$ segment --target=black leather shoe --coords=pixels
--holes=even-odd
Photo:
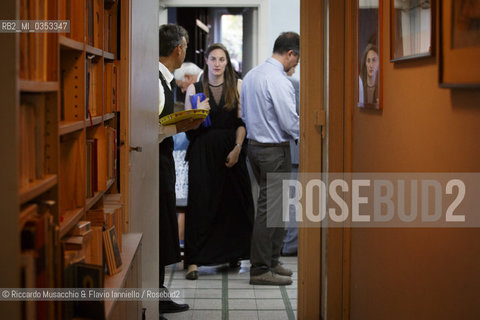
[[[169,320],[161,315],[159,316],[159,320]]]
[[[185,278],[189,280],[197,280],[198,278],[198,270],[194,270],[190,272],[185,275]]]
[[[241,264],[241,262],[237,260],[235,261],[233,261],[229,262],[229,268],[234,269],[240,268]]]
[[[190,308],[188,304],[180,304],[175,302],[171,300],[166,300],[164,301],[159,301],[159,313],[174,313],[186,311]]]

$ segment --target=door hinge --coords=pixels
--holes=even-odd
[[[321,127],[321,132],[322,138],[323,140],[326,136],[326,112],[323,108],[322,110],[316,110],[314,114],[315,116],[314,125],[317,127]]]

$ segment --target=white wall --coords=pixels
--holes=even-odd
[[[269,33],[269,37],[270,53],[273,49],[274,42],[278,35],[282,32],[289,31],[300,32],[300,0],[270,0],[270,14]]]
[[[269,5],[270,9],[269,36],[269,53],[271,53],[273,49],[274,42],[281,32],[292,31],[300,33],[300,0],[271,0]],[[299,80],[300,64],[296,69],[295,75],[293,76]]]
[[[159,240],[158,236],[159,222],[158,216],[159,204],[158,124],[158,20],[158,0],[132,0],[132,18],[131,25],[132,29],[131,72],[130,129],[130,146],[142,146],[142,152],[130,152],[130,192],[131,232],[143,232],[142,261],[142,288],[158,288],[159,262]],[[151,301],[142,302],[147,309],[148,320],[158,319],[158,303]]]
[[[167,23],[167,17],[163,9],[169,6],[173,7],[177,6],[182,7],[210,7],[214,6],[221,7],[234,7],[245,6],[258,8],[258,51],[257,62],[260,63],[270,56],[272,52],[274,41],[281,32],[288,31],[292,31],[299,32],[300,28],[300,0],[160,0],[160,24]]]

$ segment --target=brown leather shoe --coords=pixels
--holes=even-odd
[[[197,280],[198,278],[198,270],[194,270],[192,271],[191,271],[187,273],[186,272],[185,278],[189,280]]]
[[[276,274],[284,276],[292,276],[293,272],[290,269],[283,267],[282,263],[278,263],[276,267],[272,268],[272,272],[273,272]]]
[[[253,285],[288,285],[292,284],[292,279],[289,277],[276,274],[271,271],[258,275],[254,276],[250,275],[250,279],[249,283]]]

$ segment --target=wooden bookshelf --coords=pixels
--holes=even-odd
[[[85,125],[85,122],[83,121],[62,121],[60,124],[59,129],[59,133],[61,136],[64,135],[78,131],[83,129]]]
[[[59,36],[59,44],[62,48],[75,50],[79,51],[83,51],[84,49],[84,43],[83,43],[67,37],[65,36]]]
[[[115,60],[115,55],[112,53],[104,51],[103,54],[104,58],[110,60]]]
[[[97,48],[90,45],[86,45],[85,49],[87,53],[100,57],[103,56],[103,52],[102,49]]]
[[[140,233],[130,233],[124,235],[123,238],[122,251],[121,255],[122,261],[122,267],[121,271],[113,276],[106,277],[104,286],[107,288],[122,288],[126,287],[126,282],[129,275],[129,271],[132,267],[135,262],[135,260],[141,258],[138,255],[140,246],[141,248],[142,234]],[[116,317],[112,316],[112,312],[117,301],[113,300],[105,301],[105,311],[106,319],[116,319]],[[142,284],[137,282],[137,286],[134,288],[140,288]]]
[[[85,212],[84,208],[77,208],[77,209],[66,211],[64,215],[62,216],[62,220],[60,223],[60,238],[63,238],[81,219],[84,216]]]
[[[114,118],[115,118],[115,113],[109,113],[104,115],[104,119],[102,120],[106,121],[110,120]]]
[[[22,204],[31,200],[43,193],[54,187],[57,183],[57,175],[52,174],[44,176],[42,179],[37,180],[30,184],[21,188],[19,192],[20,194],[20,203]]]
[[[85,210],[89,210],[90,209],[101,199],[114,183],[115,181],[115,179],[110,179],[107,181],[106,188],[107,189],[96,192],[94,196],[90,198],[87,198],[86,201]]]
[[[90,127],[95,126],[101,124],[104,120],[103,121],[103,116],[94,116],[96,117],[89,118],[85,120],[85,125],[87,128]]]
[[[86,205],[85,209],[88,210],[92,208],[104,195],[105,192],[103,191],[98,191],[100,192],[96,192],[94,196],[86,199]]]
[[[20,91],[25,92],[55,92],[59,90],[59,83],[55,81],[48,81],[44,82],[42,81],[24,80],[20,80],[19,85],[20,83]]]
[[[12,72],[16,105],[12,105],[12,110],[16,110],[14,136],[15,156],[18,180],[15,196],[18,218],[15,225],[17,232],[17,241],[23,245],[22,229],[35,223],[35,240],[38,232],[44,241],[28,249],[46,260],[40,262],[46,271],[41,275],[43,283],[32,285],[61,288],[65,286],[67,265],[81,261],[67,251],[64,245],[73,230],[79,230],[78,222],[87,218],[96,219],[95,210],[102,210],[110,219],[105,218],[104,225],[114,222],[122,233],[127,209],[125,205],[128,188],[117,186],[117,167],[123,178],[127,173],[117,157],[120,131],[125,135],[129,128],[119,128],[118,114],[128,111],[117,107],[128,105],[118,99],[128,97],[126,93],[119,93],[123,64],[127,63],[125,57],[120,57],[118,32],[129,29],[128,9],[130,0],[122,1],[122,11],[118,1],[107,2],[107,8],[104,0],[17,0],[14,5],[19,19],[28,20],[71,20],[71,32],[62,34],[44,33],[30,33],[12,34],[16,41],[15,62],[17,69]],[[123,239],[122,270],[113,276],[104,279],[109,288],[128,285],[132,268],[140,268],[139,251],[142,235],[120,233],[118,238]],[[63,301],[48,302],[48,311],[37,316],[49,320],[65,318]],[[119,318],[125,319],[116,303],[106,302],[105,315],[119,314]],[[100,243],[95,252],[87,245],[77,253],[89,250],[97,256],[103,256],[103,241],[97,237]],[[18,287],[26,286],[26,277],[19,277],[26,272],[26,266],[19,263]],[[29,318],[28,305],[18,305],[22,319]],[[25,255],[20,245],[14,244],[18,255]],[[37,270],[34,265],[29,267],[30,272]],[[128,37],[124,36],[122,41],[126,43]],[[36,279],[36,273],[28,279]]]

